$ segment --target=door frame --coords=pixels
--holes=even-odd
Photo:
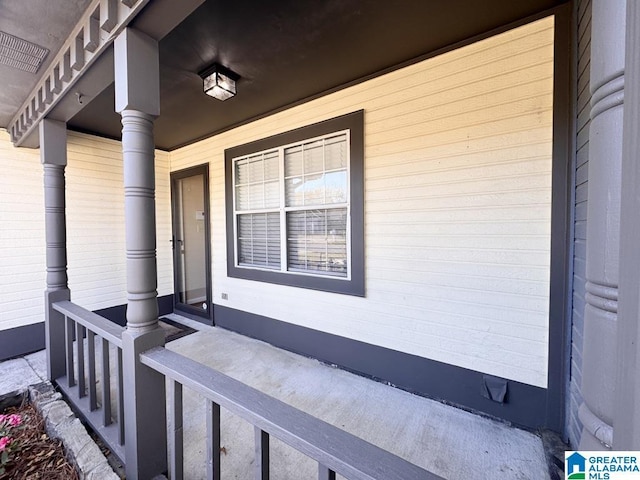
[[[209,178],[209,164],[200,165],[176,171],[170,173],[172,226],[172,240],[173,286],[174,286],[173,301],[174,312],[192,319],[211,325],[213,324],[212,271],[211,241],[210,222],[210,201]],[[203,175],[204,204],[205,218],[205,260],[207,268],[205,268],[205,279],[206,285],[205,289],[207,309],[205,311],[180,302],[180,294],[178,286],[178,271],[177,264],[179,260],[177,254],[175,242],[176,233],[179,229],[178,219],[181,217],[178,213],[179,206],[177,200],[177,181],[195,175]]]

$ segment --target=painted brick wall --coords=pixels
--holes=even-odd
[[[571,375],[568,407],[567,424],[568,437],[571,445],[577,447],[582,426],[578,417],[578,409],[581,403],[583,321],[585,302],[586,262],[586,241],[588,174],[590,109],[591,94],[589,90],[590,70],[591,22],[591,0],[580,0],[576,5],[577,23],[577,51],[578,55],[577,78],[577,139],[576,144],[577,154],[575,178],[576,182],[575,205],[575,228],[572,324]]]

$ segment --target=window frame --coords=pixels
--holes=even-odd
[[[365,296],[364,261],[364,110],[354,112],[225,150],[225,188],[227,271],[229,277],[358,296]],[[348,274],[347,278],[310,272],[291,271],[287,269],[287,258],[280,259],[285,270],[279,270],[241,265],[237,261],[237,233],[235,204],[234,159],[284,147],[348,130],[349,163],[348,167],[347,248]],[[279,171],[282,193],[284,196],[284,171]],[[283,158],[279,163],[282,168]]]

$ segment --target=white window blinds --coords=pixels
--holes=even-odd
[[[234,210],[236,230],[236,265],[243,267],[275,269],[285,272],[313,274],[347,278],[349,274],[348,228],[349,206],[349,142],[348,132],[342,132],[244,157],[234,159]]]

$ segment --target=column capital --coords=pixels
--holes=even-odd
[[[159,90],[159,65],[158,42],[145,34],[132,28],[126,28],[119,34],[114,43],[115,100],[115,110],[119,113],[125,110],[136,110],[157,117],[160,113]]]
[[[67,130],[65,122],[57,121],[46,118],[41,121],[39,126],[40,142],[40,151],[41,161],[43,165],[48,165],[67,166]]]

